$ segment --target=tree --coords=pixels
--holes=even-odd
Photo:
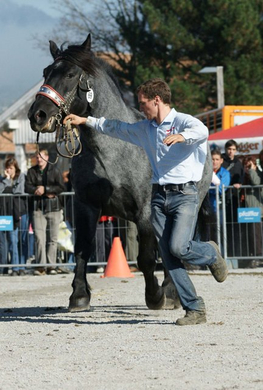
[[[120,79],[134,91],[139,84],[150,77],[162,77],[170,84],[173,94],[173,102],[176,108],[194,114],[210,108],[217,108],[215,75],[201,75],[197,72],[204,66],[224,66],[225,102],[229,105],[262,104],[263,99],[262,78],[262,48],[263,26],[262,18],[263,8],[262,2],[258,0],[169,0],[163,2],[152,0],[120,0],[110,1],[102,0],[96,12],[86,17],[84,5],[76,7],[71,0],[63,0],[64,7],[69,11],[64,15],[61,26],[67,24],[67,32],[73,31],[80,41],[91,31],[95,50],[103,51],[104,55],[117,65],[116,70]]]

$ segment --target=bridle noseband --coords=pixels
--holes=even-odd
[[[43,84],[35,96],[42,95],[46,97],[56,104],[59,108],[59,112],[55,115],[56,127],[56,148],[57,152],[60,156],[68,158],[72,158],[80,154],[82,150],[82,145],[80,140],[79,131],[76,127],[72,127],[70,121],[67,121],[65,127],[61,122],[64,113],[66,115],[70,114],[70,107],[76,95],[78,87],[84,89],[79,86],[85,76],[85,72],[82,72],[77,83],[70,92],[67,93],[65,98],[58,93],[54,88],[47,84]],[[63,143],[68,154],[64,154],[61,149]],[[39,133],[38,131],[37,138],[37,147],[38,149]],[[57,163],[58,156],[56,160],[53,164]],[[88,92],[89,86],[87,90]]]

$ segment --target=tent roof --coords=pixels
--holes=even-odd
[[[210,134],[208,139],[209,141],[218,140],[226,140],[244,138],[258,137],[262,137],[263,135],[263,117],[260,118],[252,121],[250,121],[245,123],[237,126],[232,127],[232,128],[211,134]]]

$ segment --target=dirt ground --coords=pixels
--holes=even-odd
[[[216,283],[212,276],[207,271],[191,272],[191,276],[199,295],[203,296],[207,310],[207,323],[202,325],[179,327],[174,325],[176,319],[184,314],[183,309],[155,311],[147,309],[144,302],[144,280],[141,273],[136,273],[134,278],[101,278],[96,273],[88,276],[93,289],[92,294],[91,311],[72,313],[67,312],[68,299],[71,292],[72,275],[28,276],[15,277],[1,276],[0,281],[1,296],[0,301],[0,347],[1,365],[0,390],[32,389],[95,390],[142,390],[149,389],[198,390],[263,389],[263,268],[245,272],[241,270],[232,271],[223,284]],[[158,277],[162,282],[162,273],[158,272]]]

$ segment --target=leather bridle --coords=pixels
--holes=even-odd
[[[36,95],[36,96],[41,95],[46,97],[58,106],[59,110],[55,116],[56,126],[56,146],[57,152],[60,156],[68,158],[72,158],[80,154],[82,150],[82,146],[79,135],[79,131],[76,127],[72,127],[70,121],[67,121],[65,127],[61,122],[64,113],[66,115],[70,114],[70,107],[75,98],[78,88],[81,88],[80,84],[83,80],[85,76],[85,72],[82,72],[80,76],[78,81],[71,91],[67,93],[65,97],[59,94],[54,88],[47,84],[43,84],[40,88]],[[67,154],[62,153],[61,148],[61,144],[64,144]],[[38,148],[39,135],[38,131],[37,140],[37,146]],[[53,164],[57,163],[58,156],[56,160]],[[89,86],[87,90],[89,90]]]

